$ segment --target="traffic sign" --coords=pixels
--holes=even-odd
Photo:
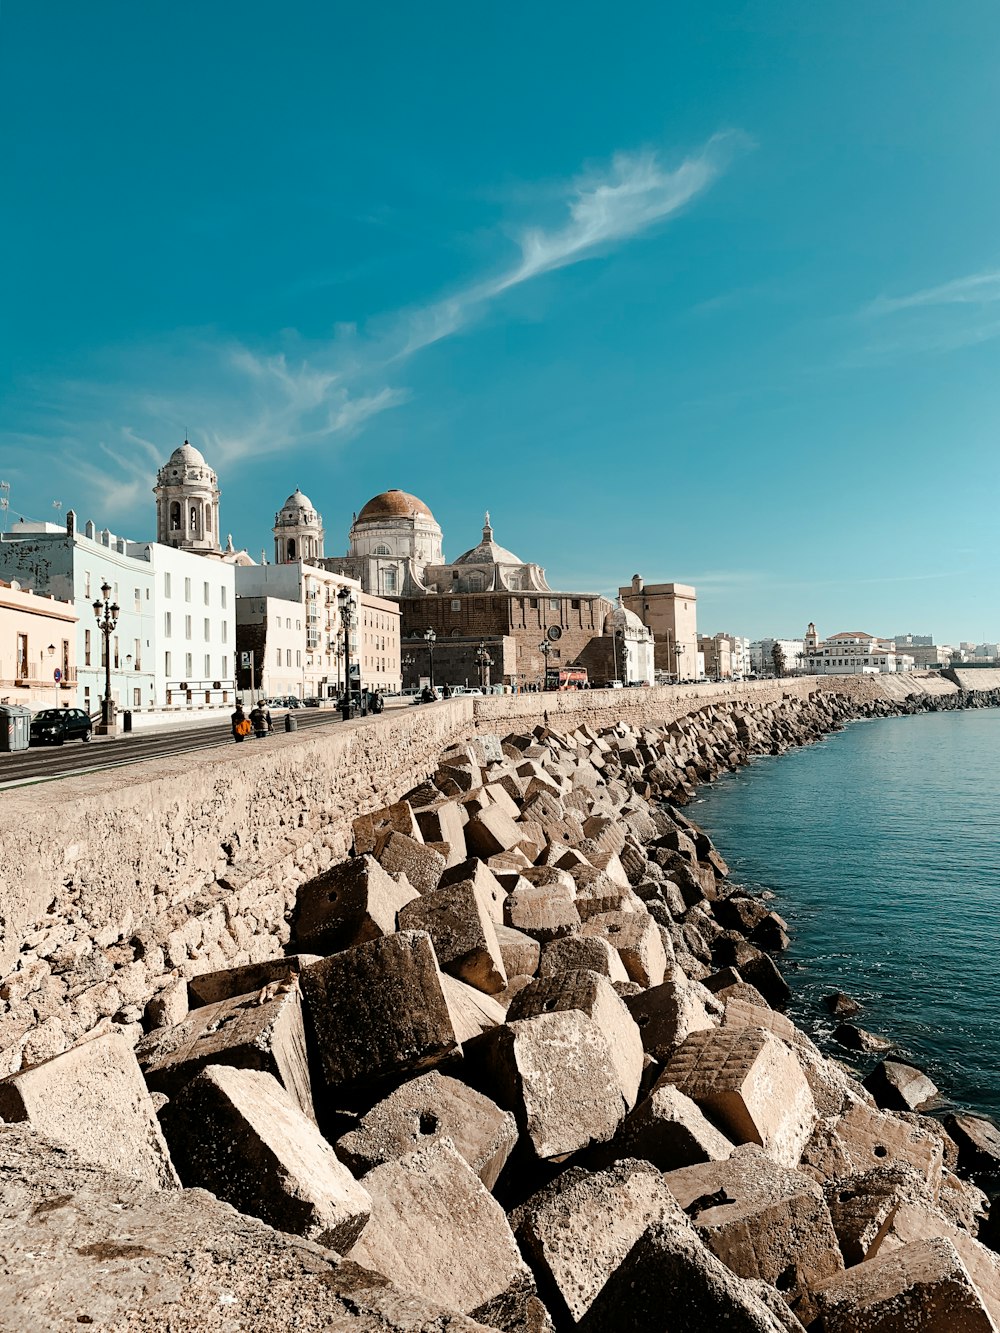
[[[62,673],[60,668],[55,668],[53,674],[53,678],[56,683],[60,682],[62,678]]]

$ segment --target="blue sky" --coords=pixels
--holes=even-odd
[[[830,6],[760,3],[381,3],[196,4],[6,0],[0,11],[0,232],[5,260],[0,298],[0,469],[14,514],[51,518],[53,500],[135,539],[152,533],[154,468],[187,433],[220,472],[223,529],[253,553],[268,547],[274,512],[297,484],[324,513],[328,554],[343,552],[353,510],[390,485],[420,494],[442,524],[449,558],[476,543],[487,506],[501,543],[546,566],[553,587],[610,592],[633,575],[696,584],[703,631],[794,635],[812,618],[821,631],[932,632],[942,641],[1000,639],[996,526],[1000,412],[1000,171],[998,165],[1000,11],[994,3],[849,0]]]

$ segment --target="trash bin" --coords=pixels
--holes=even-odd
[[[284,727],[286,732],[296,731],[298,728],[298,724],[297,719],[291,711],[286,713],[284,720]]]
[[[124,710],[122,713],[122,729],[124,733],[132,733],[132,710]]]
[[[31,710],[19,705],[1,705],[0,710],[0,752],[28,750],[30,742],[30,730]]]

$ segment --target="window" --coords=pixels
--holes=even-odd
[[[28,677],[28,636],[25,634],[17,633],[16,677],[22,681]]]
[[[164,675],[169,678],[172,673],[172,654],[170,651],[166,651],[164,655]]]
[[[190,640],[192,636],[192,617],[189,615],[185,615],[185,639]]]
[[[171,532],[179,532],[181,528],[181,514],[180,503],[176,501],[170,504],[169,513],[169,527]]]
[[[205,654],[204,663],[204,674],[206,679],[211,678],[211,660],[209,654]]]
[[[89,570],[84,572],[84,597],[89,598],[91,594],[91,575]]]
[[[291,618],[286,616],[286,629],[291,629]]]
[[[302,626],[301,621],[297,619],[295,627],[297,631],[301,631]]]
[[[296,666],[300,668],[302,664],[301,657],[301,651],[296,649]]]
[[[581,602],[580,599],[571,599],[571,609],[579,610],[581,606]]]
[[[196,506],[192,505],[189,511],[189,525],[192,531],[196,531],[198,524],[198,511]]]
[[[223,656],[221,660],[221,674],[223,678],[228,678],[228,656]]]
[[[290,562],[296,560],[296,544],[294,539],[288,539],[286,547],[287,555],[287,560]]]
[[[389,594],[397,593],[397,573],[395,569],[387,569],[385,572],[385,584],[384,591]]]
[[[220,637],[223,644],[228,643],[228,622],[224,620],[221,624],[221,632]]]
[[[141,687],[133,687],[133,707],[138,709],[141,705]]]
[[[141,670],[141,640],[137,639],[134,642],[134,647],[133,662],[135,671]]]
[[[62,677],[63,681],[68,683],[70,675],[69,654],[69,640],[64,639],[62,642],[62,651],[61,655],[62,667]]]
[[[553,611],[559,611],[560,607],[559,599],[549,599],[549,609]]]
[[[203,586],[204,602],[206,606],[210,605],[210,584],[206,581]]]
[[[535,597],[529,599],[529,605],[531,609],[538,609],[539,603],[539,599]]]
[[[191,578],[185,578],[184,583],[184,596],[186,603],[191,601]]]
[[[164,593],[165,597],[170,598],[171,596],[171,574],[167,571],[164,575]]]
[[[458,599],[452,599],[450,604],[451,612],[461,612],[461,601]]]
[[[387,545],[381,544],[374,547],[372,554],[375,556],[390,556],[391,554],[390,548]]]
[[[282,653],[280,647],[276,651],[276,665],[280,668],[282,664]]]
[[[190,677],[193,673],[193,660],[191,652],[185,655],[185,676]]]
[[[226,608],[227,602],[227,591],[225,586],[222,586],[220,590],[221,594],[221,604],[222,608]]]
[[[210,618],[206,617],[204,619],[204,638],[205,642],[210,642],[211,638],[211,622]]]
[[[286,666],[291,668],[291,649],[286,649]]]
[[[91,667],[91,631],[86,628],[84,636],[84,666]]]
[[[211,507],[206,507],[205,514],[205,529],[208,534],[212,531],[212,514]]]
[[[141,612],[142,607],[141,590],[137,587],[134,591],[134,610],[137,612]]]
[[[164,632],[165,636],[170,637],[172,636],[172,615],[169,611],[164,613]]]

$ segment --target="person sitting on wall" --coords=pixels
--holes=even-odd
[[[437,697],[430,685],[425,685],[421,692],[420,699],[425,703],[436,701]]]

